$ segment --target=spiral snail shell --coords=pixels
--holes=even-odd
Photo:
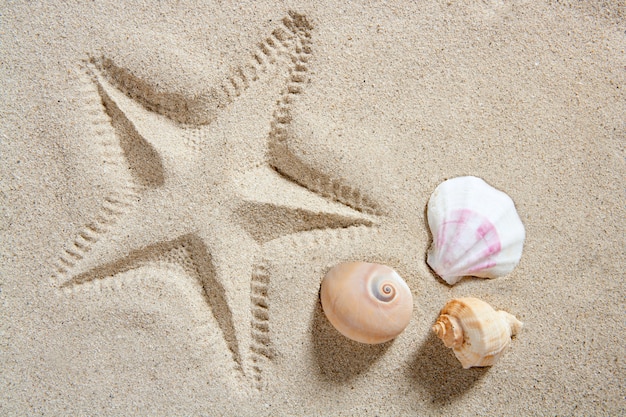
[[[512,315],[504,311],[495,311],[488,303],[476,298],[460,298],[450,300],[444,307],[432,329],[448,348],[452,348],[457,358],[464,368],[490,366],[494,364],[508,347],[511,341],[511,336],[515,335],[521,328],[523,324]]]
[[[337,265],[330,269],[322,281],[320,294],[323,311],[333,326],[346,337],[362,343],[374,344],[386,342],[398,336],[408,324],[412,313],[413,303],[411,291],[405,282],[396,271],[387,266],[378,264],[362,262],[351,262]]]

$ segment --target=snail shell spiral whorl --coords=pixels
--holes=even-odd
[[[497,311],[487,303],[477,298],[464,298],[452,299],[446,303],[432,329],[448,348],[452,348],[455,355],[459,360],[464,368],[490,366],[494,364],[510,346],[512,337],[519,332],[524,324],[512,315],[504,311]]]
[[[411,291],[403,279],[392,269],[384,265],[362,262],[341,263],[331,269],[323,279],[321,287],[321,299],[322,307],[326,316],[336,329],[345,336],[359,342],[372,344],[385,342],[394,338],[400,334],[408,324],[413,310],[413,303]]]

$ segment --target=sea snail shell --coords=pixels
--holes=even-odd
[[[464,368],[490,366],[496,362],[510,344],[512,336],[518,333],[523,324],[512,315],[503,311],[496,311],[487,303],[476,298],[460,298],[451,300],[445,305],[432,329],[448,348],[452,349]]]
[[[396,271],[385,265],[361,262],[353,262],[336,265],[328,272],[322,281],[320,294],[323,311],[333,326],[345,336],[358,342],[372,344],[381,343],[391,340],[400,334],[408,324],[413,310],[413,301],[411,291],[405,282]]]

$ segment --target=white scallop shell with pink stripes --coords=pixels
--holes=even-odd
[[[525,230],[511,198],[505,193],[494,188],[481,179],[473,176],[466,176],[450,179],[440,184],[433,193],[429,201],[427,210],[428,222],[434,240],[428,254],[427,261],[431,268],[450,285],[454,284],[466,275],[484,278],[494,278],[509,274],[520,261],[525,237]]]

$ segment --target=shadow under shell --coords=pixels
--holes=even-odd
[[[389,348],[393,344],[393,340],[379,344],[367,344],[354,341],[344,336],[335,329],[326,317],[322,309],[321,302],[317,299],[312,318],[311,327],[312,348],[320,378],[329,382],[343,383],[351,380],[369,369]]]

